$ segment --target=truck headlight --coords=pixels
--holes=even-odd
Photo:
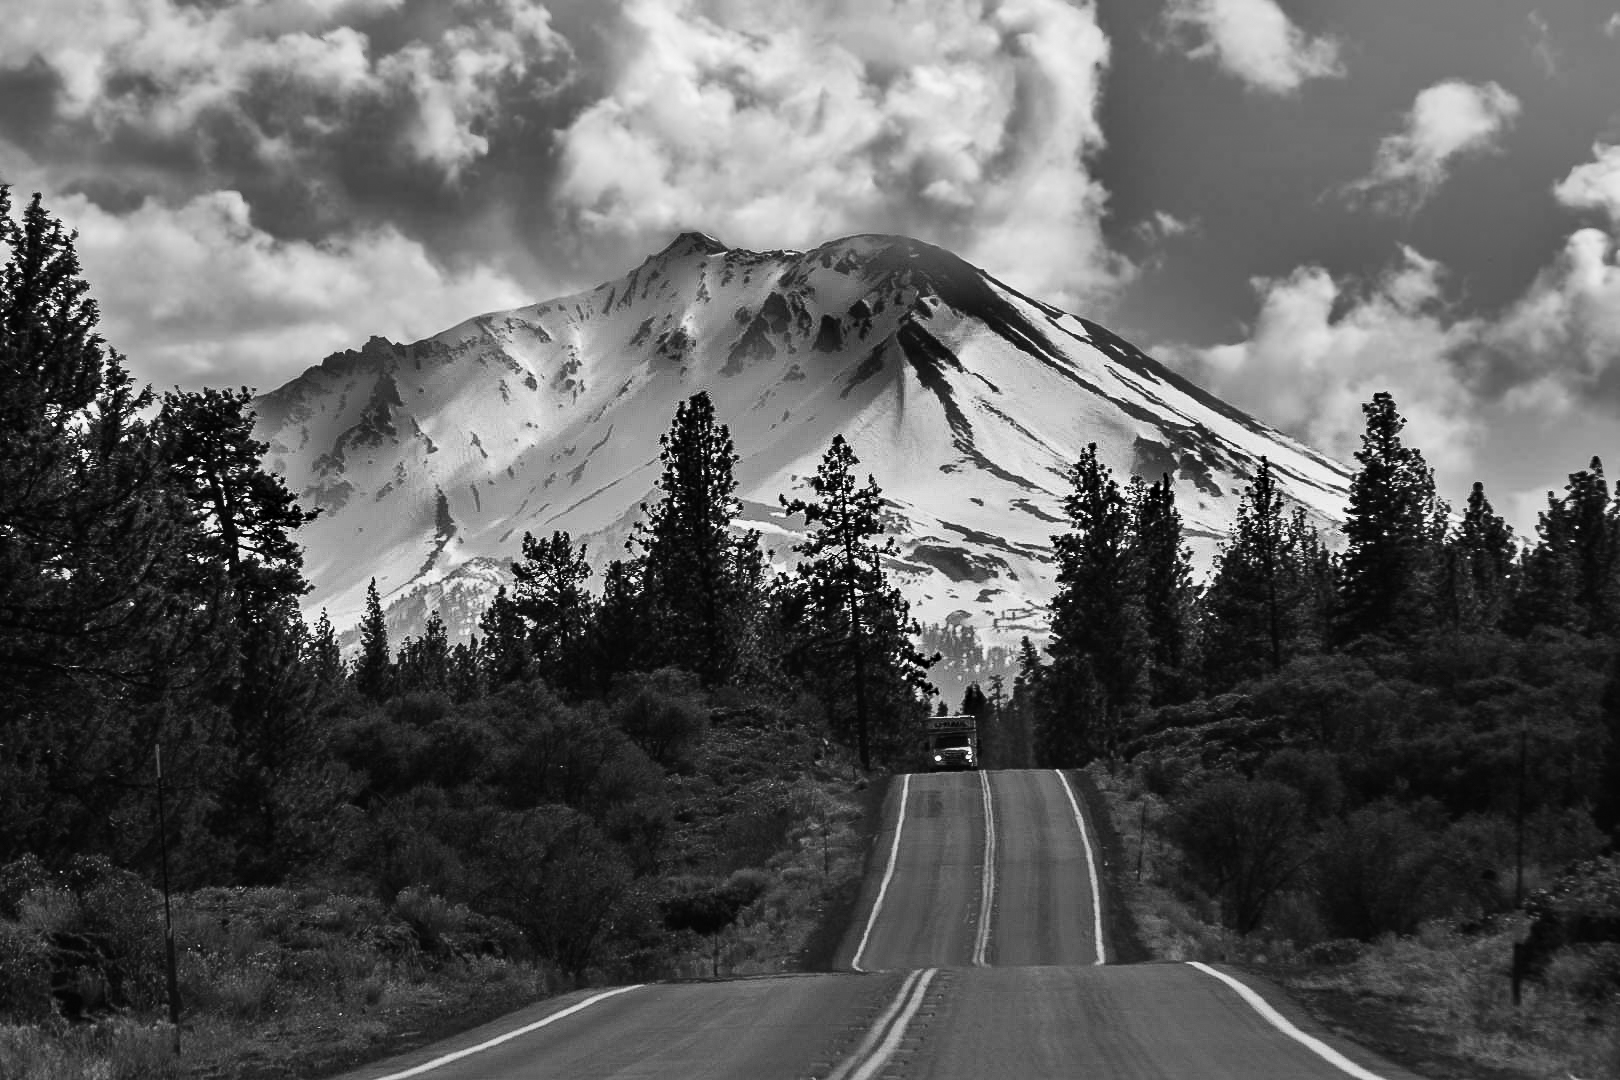
[[[941,763],[943,760],[943,756],[937,753],[933,755],[933,761],[936,763]]]

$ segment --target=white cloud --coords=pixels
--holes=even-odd
[[[1310,38],[1291,21],[1275,0],[1171,0],[1163,18],[1172,38],[1181,43],[1190,57],[1211,60],[1255,89],[1280,95],[1295,92],[1307,79],[1344,76],[1338,41],[1328,36]]]
[[[1198,223],[1179,218],[1167,211],[1157,210],[1148,218],[1140,222],[1135,228],[1136,234],[1145,242],[1151,244],[1161,244],[1166,240],[1196,232]]]
[[[1606,213],[1615,229],[1620,232],[1620,145],[1607,145],[1599,143],[1593,146],[1594,161],[1577,166],[1553,190],[1555,197],[1565,206],[1580,209],[1597,209]]]
[[[1611,15],[1604,25],[1604,32],[1606,36],[1613,37],[1620,35],[1620,12]]]
[[[1351,194],[1370,196],[1378,208],[1395,212],[1415,210],[1445,182],[1456,157],[1488,153],[1496,148],[1498,138],[1513,125],[1522,109],[1518,98],[1496,83],[1474,84],[1449,79],[1419,92],[1407,116],[1404,130],[1381,140],[1371,175],[1349,186]]]
[[[227,112],[245,119],[243,105],[258,83],[271,80],[279,90],[256,101],[260,107],[285,111],[278,126],[314,125],[358,102],[405,100],[416,109],[402,151],[441,168],[450,178],[487,151],[487,138],[478,130],[499,120],[496,91],[567,55],[567,43],[552,30],[546,8],[528,0],[456,0],[456,17],[433,37],[413,40],[388,55],[375,55],[371,40],[347,23],[400,7],[403,0],[277,0],[256,4],[199,5],[172,0],[57,0],[8,17],[6,33],[0,36],[0,70],[41,62],[61,79],[60,116],[90,122],[102,136],[124,128],[167,137],[186,136],[206,113]],[[268,161],[284,156],[285,146],[261,132],[261,152]]]
[[[1536,403],[1562,398],[1570,402],[1594,400],[1606,382],[1620,373],[1620,266],[1615,265],[1616,245],[1613,236],[1589,227],[1572,233],[1556,261],[1542,270],[1528,290],[1492,327],[1488,342],[1518,366],[1518,400]],[[1612,389],[1604,399],[1613,400]]]
[[[1533,34],[1532,52],[1547,78],[1557,78],[1560,70],[1559,54],[1552,42],[1551,29],[1549,23],[1539,10],[1532,10],[1527,17]]]
[[[1017,0],[990,6],[975,0],[836,0],[812,4],[747,4],[733,0],[627,0],[615,80],[562,134],[561,202],[593,241],[618,240],[627,251],[657,247],[677,228],[697,227],[743,247],[803,246],[854,230],[907,231],[939,242],[1034,292],[1070,302],[1113,284],[1122,268],[1101,237],[1105,193],[1086,171],[1086,159],[1104,144],[1096,109],[1110,49],[1091,5],[1058,0]]]
[[[1401,262],[1360,293],[1319,267],[1301,267],[1284,278],[1255,280],[1261,306],[1247,341],[1201,349],[1177,348],[1166,353],[1216,394],[1335,456],[1348,460],[1358,447],[1363,426],[1360,405],[1381,390],[1393,393],[1409,423],[1412,441],[1423,448],[1432,465],[1447,465],[1466,459],[1479,436],[1470,389],[1448,357],[1477,333],[1476,324],[1449,316],[1442,295],[1442,268],[1411,249],[1403,247]]]
[[[80,235],[77,245],[84,271],[103,310],[102,333],[147,378],[160,387],[241,381],[244,368],[253,370],[262,390],[275,387],[334,350],[357,347],[373,333],[408,342],[436,332],[477,312],[516,306],[530,299],[514,282],[484,266],[452,271],[433,262],[420,245],[388,227],[315,244],[277,241],[254,226],[246,202],[235,191],[214,191],[173,209],[149,200],[129,213],[113,215],[80,196],[53,197],[47,207]]]

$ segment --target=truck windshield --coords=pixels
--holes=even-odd
[[[971,738],[966,735],[946,735],[935,738],[934,749],[960,748],[971,747]]]

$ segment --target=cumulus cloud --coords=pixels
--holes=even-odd
[[[1594,161],[1575,167],[1566,178],[1554,187],[1553,192],[1558,201],[1568,207],[1580,209],[1596,209],[1605,213],[1616,230],[1620,232],[1620,145],[1607,145],[1600,143],[1593,147]]]
[[[1522,109],[1516,97],[1497,83],[1472,84],[1450,79],[1419,92],[1407,116],[1404,131],[1385,137],[1379,146],[1371,175],[1348,186],[1352,196],[1370,198],[1375,207],[1390,212],[1413,211],[1431,196],[1448,178],[1453,162],[1460,157],[1487,153],[1496,149],[1498,138],[1512,127]]]
[[[1171,0],[1163,18],[1169,35],[1194,59],[1209,59],[1256,90],[1276,94],[1290,94],[1311,78],[1342,77],[1345,73],[1337,40],[1329,36],[1308,37],[1273,0]]]
[[[989,5],[977,0],[824,0],[818,3],[745,4],[734,0],[626,0],[615,81],[560,134],[563,163],[556,197],[588,241],[643,252],[679,228],[695,225],[743,247],[803,246],[856,230],[907,231],[947,245],[1025,288],[1071,302],[1114,284],[1122,268],[1100,235],[1105,193],[1087,173],[1086,159],[1104,145],[1096,109],[1110,49],[1090,5],[1058,0],[1025,0]]]
[[[1260,309],[1246,341],[1200,349],[1174,348],[1165,354],[1218,395],[1331,454],[1347,460],[1358,448],[1362,426],[1361,404],[1380,391],[1392,391],[1409,423],[1413,439],[1434,465],[1447,465],[1465,460],[1479,435],[1469,385],[1450,357],[1478,333],[1477,323],[1451,316],[1443,294],[1443,271],[1439,264],[1403,246],[1399,263],[1365,288],[1335,278],[1322,267],[1301,267],[1284,278],[1255,280]]]
[[[78,248],[84,270],[103,311],[102,332],[142,376],[160,386],[254,382],[261,390],[275,387],[334,350],[356,347],[372,333],[406,341],[419,339],[479,312],[518,305],[528,300],[518,285],[488,267],[474,266],[457,271],[438,265],[420,245],[388,227],[317,243],[278,241],[254,226],[248,206],[237,192],[216,190],[172,209],[150,201],[125,214],[111,214],[80,195],[53,199],[51,211],[79,233]]]
[[[381,55],[357,24],[401,8],[405,0],[274,0],[257,4],[203,5],[172,0],[57,0],[8,17],[7,33],[0,37],[0,71],[39,65],[56,76],[58,117],[104,139],[129,131],[148,138],[188,139],[200,123],[222,114],[239,122],[266,162],[287,160],[291,148],[350,127],[356,110],[401,106],[407,110],[399,150],[442,170],[450,180],[489,148],[482,129],[499,123],[498,91],[566,60],[567,43],[551,28],[547,9],[529,0],[455,0],[447,25]]]
[[[1620,266],[1616,266],[1616,239],[1598,229],[1586,228],[1571,234],[1558,258],[1540,273],[1525,294],[1492,327],[1488,342],[1513,368],[1517,379],[1512,400],[1543,403],[1599,400],[1611,403],[1620,396]]]
[[[1620,11],[1611,15],[1605,23],[1603,28],[1606,36],[1613,37],[1620,35]]]

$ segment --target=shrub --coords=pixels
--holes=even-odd
[[[614,723],[654,761],[667,769],[677,768],[687,763],[690,752],[705,731],[708,713],[697,678],[686,672],[667,667],[650,673],[623,676],[615,682],[611,715]]]
[[[1369,941],[1385,933],[1408,934],[1434,912],[1433,889],[1441,852],[1434,833],[1419,823],[1408,809],[1386,801],[1367,806],[1329,824],[1319,836],[1313,861],[1313,887],[1317,905],[1331,935]]]
[[[1258,928],[1273,897],[1294,880],[1310,856],[1305,837],[1304,801],[1296,790],[1275,781],[1251,781],[1225,776],[1206,783],[1173,802],[1162,827],[1181,852],[1183,864],[1194,885],[1220,901],[1222,923],[1243,935]]]

